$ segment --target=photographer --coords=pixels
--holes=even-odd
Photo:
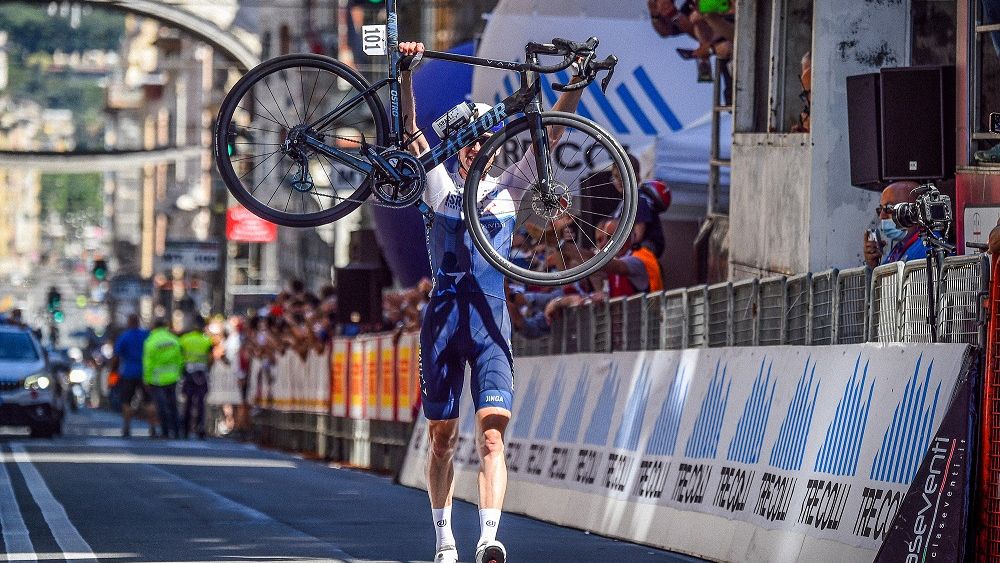
[[[879,265],[904,260],[922,259],[926,257],[927,250],[921,242],[917,228],[902,229],[897,227],[889,211],[891,206],[901,203],[913,203],[917,198],[911,193],[919,184],[912,181],[899,181],[888,185],[882,193],[879,207],[875,209],[879,222],[877,240],[872,240],[871,231],[866,231],[864,241],[864,259],[869,268],[874,268]]]

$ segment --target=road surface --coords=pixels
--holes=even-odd
[[[118,437],[119,417],[105,412],[84,410],[68,418],[64,436],[49,440],[33,440],[6,428],[0,438],[0,522],[3,544],[0,560],[151,562],[235,561],[427,562],[432,558],[434,535],[425,492],[393,484],[390,479],[320,463],[227,440],[173,441]],[[498,537],[507,544],[511,562],[635,563],[656,562],[690,562],[695,560],[550,524],[505,513]],[[478,514],[474,505],[457,501],[453,517],[462,562],[471,562],[478,533]],[[141,426],[133,433],[146,435]]]

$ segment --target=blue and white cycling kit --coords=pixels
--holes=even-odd
[[[503,275],[490,265],[475,247],[464,221],[463,206],[463,180],[456,174],[450,175],[442,164],[428,172],[424,198],[434,215],[427,228],[427,242],[434,282],[431,298],[424,312],[420,341],[421,392],[425,416],[433,421],[458,418],[466,363],[471,365],[470,389],[476,410],[487,407],[511,409],[513,389],[513,360],[510,345],[511,325],[506,306]],[[505,255],[509,250],[516,219],[516,211],[530,178],[536,177],[533,158],[528,156],[496,178],[483,177],[479,186],[480,221],[493,240],[493,247]]]

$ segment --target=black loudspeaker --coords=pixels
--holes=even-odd
[[[336,269],[335,274],[337,293],[337,320],[341,322],[368,324],[381,321],[382,315],[382,286],[380,282],[381,271],[380,267],[364,264],[353,264],[346,267]]]
[[[899,180],[922,180],[945,179],[953,176],[955,164],[955,91],[954,66],[922,66],[881,69],[880,73],[847,77],[849,139],[851,162],[851,184],[868,189],[879,190],[888,182]]]
[[[923,66],[917,67],[882,69],[880,84],[881,134],[882,148],[881,152],[883,179],[887,181],[945,179],[953,176],[955,165],[955,92],[954,67]]]
[[[867,74],[847,77],[848,119],[851,183],[852,185],[872,190],[880,190],[882,185],[881,162],[881,126],[879,84],[879,73]]]

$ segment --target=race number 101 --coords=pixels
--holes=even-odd
[[[364,25],[362,29],[363,49],[365,54],[371,56],[381,56],[386,54],[386,25]]]

